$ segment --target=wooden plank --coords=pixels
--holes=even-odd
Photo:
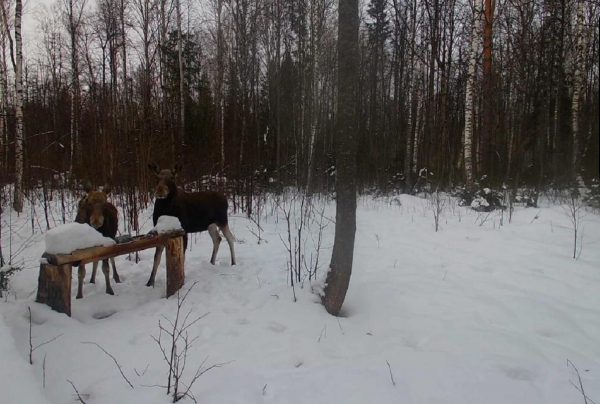
[[[57,266],[45,263],[40,265],[40,271],[38,281],[38,288],[36,302],[47,304],[54,310],[71,316],[71,290],[72,266],[68,264]]]
[[[179,238],[186,233],[183,231],[175,231],[156,235],[150,235],[139,238],[129,242],[105,247],[93,247],[74,251],[69,254],[52,254],[44,253],[43,258],[46,258],[49,263],[53,265],[74,264],[87,263],[99,260],[111,258],[117,256],[143,250],[166,244],[168,239],[175,238]]]
[[[176,238],[171,238],[167,241],[166,250],[166,258],[167,280],[166,289],[167,287],[167,298],[176,293],[184,284],[184,260],[183,237],[178,237]]]

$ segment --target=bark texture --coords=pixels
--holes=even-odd
[[[352,269],[356,222],[356,100],[358,74],[358,0],[340,0],[338,11],[339,15],[338,28],[338,115],[336,139],[336,219],[334,243],[331,262],[323,298],[323,304],[329,313],[337,316],[341,309],[349,284]]]

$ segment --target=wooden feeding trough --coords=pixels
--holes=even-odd
[[[167,272],[166,293],[168,297],[177,292],[184,285],[184,259],[183,238],[186,233],[182,230],[171,231],[171,232],[133,237],[129,241],[105,247],[93,247],[74,251],[69,254],[43,254],[39,272],[36,302],[47,304],[54,310],[71,316],[71,295],[72,267],[156,247],[162,245],[166,246],[166,266]]]

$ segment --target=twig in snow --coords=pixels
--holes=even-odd
[[[320,342],[321,339],[324,335],[326,338],[326,331],[327,327],[328,326],[324,325],[323,329],[322,329],[319,337],[317,342]]]
[[[73,388],[75,392],[77,395],[78,401],[83,404],[87,404],[83,399],[80,394],[76,387],[75,386],[73,382],[68,379],[67,378],[67,382],[69,382]]]
[[[394,387],[396,386],[396,385],[391,368],[390,364],[386,359],[386,363],[388,367],[390,375],[391,381]]]
[[[134,367],[134,371],[138,377],[140,377],[144,376],[146,372],[149,367],[149,364],[147,364],[143,371],[141,373],[135,368]]]
[[[204,358],[206,359],[201,363],[196,372],[194,376],[187,387],[187,389],[183,392],[179,398],[187,397],[191,398],[195,402],[197,402],[195,398],[191,393],[190,390],[194,383],[203,375],[209,371],[214,369],[219,368],[233,362],[233,361],[215,364],[208,367],[202,370],[201,370],[203,365],[208,358]]]
[[[46,341],[35,346],[33,346],[32,339],[32,315],[30,306],[28,306],[29,320],[29,348],[30,346],[29,355],[29,361],[32,366],[33,362],[33,352],[37,349],[54,341],[63,335],[64,334],[60,334]]]
[[[339,316],[337,319],[338,325],[343,336],[344,335],[345,335],[344,329],[343,328],[339,319]]]
[[[114,361],[120,373],[124,379],[129,385],[132,389],[135,389],[133,385],[125,375],[122,369],[122,368],[114,356],[107,351],[101,346],[98,344],[94,342],[90,342],[86,341],[87,342],[82,342],[82,344],[86,344],[95,345]]]
[[[46,357],[47,355],[45,353],[42,366],[43,374],[43,387],[45,390],[46,384]]]
[[[584,389],[580,374],[578,370],[572,362],[568,359],[567,360],[567,366],[571,366],[575,371],[577,375],[579,383],[579,387],[574,383],[571,380],[570,382],[582,395],[584,399],[584,403],[587,404],[589,403],[596,404],[593,400],[586,395]]]

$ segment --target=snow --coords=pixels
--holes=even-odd
[[[114,245],[115,241],[110,238],[105,237],[99,232],[87,224],[75,223],[70,223],[57,226],[47,232],[45,236],[45,252],[52,254],[68,254],[76,250],[96,246],[107,246]]]
[[[474,198],[470,205],[472,207],[470,208],[476,209],[482,207],[488,207],[489,205],[488,201],[485,198],[481,197],[476,197],[478,198]]]
[[[177,230],[182,230],[181,224],[178,218],[173,216],[163,215],[158,218],[156,226],[150,231],[156,233],[161,234]]]
[[[0,316],[0,357],[2,361],[0,368],[0,373],[1,401],[8,403],[34,403],[38,404],[49,403],[45,396],[41,385],[35,376],[35,368],[28,363],[25,359],[24,352],[19,352],[14,349],[15,342],[10,334],[10,328],[5,324],[2,316]]]
[[[572,226],[563,206],[540,199],[538,209],[516,208],[509,224],[506,211],[478,213],[449,199],[440,218],[440,230],[435,232],[434,219],[426,199],[401,195],[388,198],[361,197],[358,204],[354,268],[341,318],[328,316],[308,280],[295,286],[295,303],[287,269],[288,252],[280,241],[287,238],[287,224],[274,198],[264,202],[260,219],[262,243],[258,243],[256,222],[237,214],[230,215],[230,226],[237,239],[238,266],[229,266],[229,249],[221,247],[215,267],[209,263],[212,244],[207,233],[189,235],[184,291],[196,282],[183,307],[194,317],[208,314],[188,329],[189,337],[198,337],[188,355],[186,383],[199,365],[226,364],[201,376],[191,390],[199,402],[208,403],[510,403],[579,404],[585,400],[573,384],[580,384],[570,361],[578,368],[588,398],[600,403],[600,216],[590,210],[582,219],[579,259],[572,260]],[[71,380],[87,403],[166,403],[170,400],[159,386],[166,383],[167,368],[153,336],[158,336],[158,324],[174,318],[178,300],[165,297],[165,274],[163,260],[153,289],[144,286],[151,270],[154,250],[141,251],[139,264],[122,256],[115,259],[123,282],[113,285],[116,296],[105,295],[103,283],[85,284],[84,299],[72,300],[72,318],[34,302],[42,237],[38,231],[19,257],[28,265],[11,278],[12,293],[0,306],[0,401],[10,403],[77,402]],[[332,251],[335,210],[332,202],[317,200],[325,205],[326,224],[320,259],[322,277]],[[34,352],[34,365],[28,365],[29,337],[28,305],[32,311],[34,345],[62,335]],[[13,215],[14,240],[30,239],[27,215]],[[129,388],[112,359],[87,340],[99,344],[116,358],[135,388]],[[151,228],[151,210],[139,215],[147,230]],[[43,360],[46,356],[46,384],[43,388]],[[4,233],[1,243],[9,243]]]

